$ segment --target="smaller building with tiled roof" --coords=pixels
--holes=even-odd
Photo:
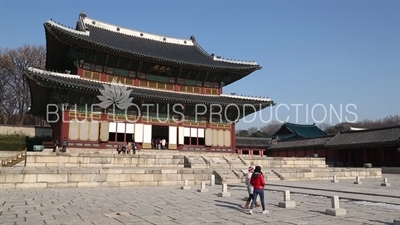
[[[328,134],[319,128],[314,124],[309,125],[307,124],[297,124],[285,122],[281,127],[274,135],[275,136],[279,137],[280,140],[298,139],[307,138],[312,138],[328,136],[326,135]]]
[[[257,155],[263,156],[266,149],[272,145],[273,138],[249,137],[236,137],[236,151],[238,154],[242,154]]]
[[[368,146],[395,145],[400,145],[400,126],[389,127],[376,129],[363,130],[342,132],[339,133],[328,142],[326,144],[327,147],[336,148],[344,148],[353,147]]]

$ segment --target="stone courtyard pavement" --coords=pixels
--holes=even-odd
[[[297,194],[291,194],[292,200],[296,201],[296,208],[292,209],[278,208],[278,203],[283,200],[283,193],[279,191],[266,190],[266,206],[270,213],[265,215],[261,214],[261,208],[255,208],[255,214],[250,215],[242,207],[244,203],[243,198],[247,195],[244,184],[228,186],[232,196],[227,198],[217,197],[222,189],[221,185],[207,186],[209,192],[201,193],[196,191],[200,186],[192,186],[190,190],[182,190],[177,186],[141,187],[120,187],[44,189],[0,190],[0,225],[19,224],[39,225],[44,224],[102,224],[106,225],[121,224],[161,224],[165,225],[174,224],[183,224],[187,225],[196,224],[272,224],[276,225],[285,224],[379,224],[393,224],[393,220],[400,217],[400,198],[398,204],[377,203],[382,196],[373,196],[374,191],[385,193],[390,197],[390,193],[399,194],[399,184],[396,180],[400,175],[390,175],[392,187],[379,187],[381,179],[363,180],[363,187],[351,185],[350,181],[331,184],[327,181],[308,182],[304,181],[281,182],[281,188],[291,190],[283,185],[296,186],[311,186],[322,189],[327,189],[331,186],[340,197],[340,188],[348,195],[361,189],[370,196],[374,197],[375,203],[357,200],[340,199],[340,207],[347,210],[347,216],[337,217],[325,215],[325,210],[331,207],[331,199],[327,197],[302,194],[300,188]],[[305,193],[310,190],[304,189]],[[394,195],[394,199],[398,198]]]

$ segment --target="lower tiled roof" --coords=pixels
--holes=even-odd
[[[218,104],[222,106],[235,105],[239,106],[250,105],[254,105],[258,111],[275,103],[269,99],[264,99],[256,98],[258,99],[241,98],[237,96],[228,97],[230,95],[217,95],[195,94],[180,92],[160,90],[127,85],[127,89],[131,90],[130,97],[142,99],[152,99],[150,100],[187,104],[197,104],[201,103],[207,105],[214,104]],[[34,80],[42,86],[55,87],[71,89],[85,90],[100,94],[100,90],[104,90],[104,85],[108,85],[110,83],[91,80],[83,78],[77,75],[63,74],[57,73],[31,68],[25,73],[28,78]]]
[[[391,127],[376,129],[356,131],[343,132],[339,133],[328,142],[326,144],[327,147],[332,147],[349,146],[347,147],[356,146],[369,145],[392,144],[396,144],[400,146],[400,126]]]
[[[294,134],[302,138],[308,138],[323,137],[327,135],[326,132],[323,131],[315,125],[314,124],[310,125],[299,124],[289,123],[284,123],[280,129],[275,133],[275,135],[280,136],[282,136],[281,131],[285,128]]]
[[[272,139],[270,138],[266,138],[248,137],[236,137],[236,146],[239,147],[253,147],[266,148],[270,146],[271,146]]]
[[[303,139],[284,141],[278,142],[268,149],[271,150],[286,149],[308,147],[319,146],[323,146],[334,136],[326,136],[328,137],[313,138]]]

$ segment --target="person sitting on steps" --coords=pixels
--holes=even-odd
[[[120,152],[125,153],[126,151],[126,146],[124,145],[118,144],[117,149],[116,149],[119,155],[120,154],[122,153]]]

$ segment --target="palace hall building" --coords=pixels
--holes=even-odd
[[[275,104],[271,99],[259,97],[247,97],[234,94],[223,94],[223,87],[237,81],[262,68],[255,62],[225,59],[205,51],[197,42],[193,36],[188,39],[175,38],[143,32],[114,25],[88,17],[82,11],[74,29],[50,20],[44,23],[47,50],[46,69],[29,68],[25,74],[29,83],[31,94],[31,106],[30,113],[46,119],[51,126],[53,139],[60,141],[66,137],[70,148],[95,148],[100,149],[115,148],[118,144],[135,141],[138,149],[151,149],[153,140],[165,138],[168,149],[191,151],[235,151],[235,125],[241,118]]]

